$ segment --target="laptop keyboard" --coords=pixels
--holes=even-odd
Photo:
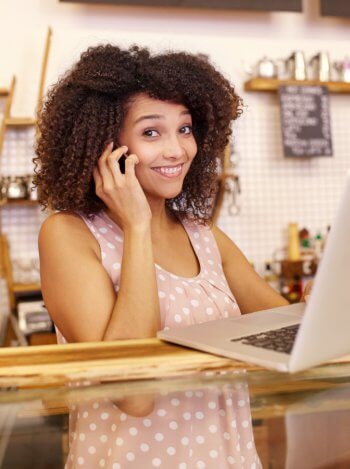
[[[247,336],[236,339],[231,339],[232,342],[241,342],[242,344],[249,345],[275,351],[290,354],[292,349],[300,323],[295,325],[289,326],[274,330],[268,331],[261,333]]]

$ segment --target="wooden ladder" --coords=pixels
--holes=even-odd
[[[4,206],[10,206],[23,205],[37,207],[38,205],[36,201],[26,200],[0,201],[0,235],[1,239],[0,246],[0,277],[6,277],[6,282],[9,288],[9,298],[11,309],[13,308],[15,299],[14,295],[17,288],[26,291],[28,286],[29,290],[38,289],[38,285],[17,285],[12,282],[12,268],[10,259],[8,243],[7,239],[2,236],[2,225],[1,208]],[[16,76],[13,76],[9,89],[4,88],[0,88],[0,97],[6,98],[4,109],[4,113],[0,128],[0,162],[7,129],[19,129],[36,126],[36,118],[30,117],[16,117],[12,116],[11,112],[16,86]],[[40,108],[43,101],[43,96],[52,36],[52,29],[49,27],[47,32],[44,51],[41,68],[37,102],[36,113]]]

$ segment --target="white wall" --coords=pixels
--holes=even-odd
[[[212,60],[235,84],[248,108],[235,129],[235,148],[240,154],[239,170],[242,182],[241,213],[233,219],[224,210],[219,223],[238,243],[250,259],[259,265],[285,242],[285,227],[288,221],[294,219],[314,229],[323,228],[330,223],[345,171],[350,161],[347,149],[350,143],[348,129],[350,96],[332,96],[331,101],[335,154],[333,158],[302,161],[287,161],[282,154],[277,95],[260,93],[243,93],[243,83],[246,77],[243,67],[255,62],[265,54],[274,58],[287,56],[292,50],[303,49],[309,58],[319,50],[328,49],[332,59],[340,59],[350,52],[350,19],[320,18],[317,1],[305,0],[305,13],[266,13],[167,8],[148,8],[113,6],[102,6],[62,3],[57,0],[0,0],[0,41],[1,47],[0,86],[8,85],[13,73],[17,74],[18,84],[14,106],[14,115],[29,115],[34,114],[43,46],[47,27],[52,26],[54,33],[47,80],[47,86],[55,81],[87,45],[110,41],[124,45],[135,43],[147,45],[155,49],[174,48],[209,54]],[[13,219],[8,215],[8,224]]]
[[[12,74],[17,73],[18,84],[14,110],[22,114],[33,114],[43,43],[47,27],[51,25],[54,31],[54,38],[49,70],[48,83],[55,80],[57,73],[63,70],[87,44],[111,40],[125,45],[134,42],[161,47],[172,47],[209,53],[214,61],[227,73],[240,88],[243,79],[241,61],[253,62],[265,53],[278,57],[285,56],[290,50],[301,48],[310,54],[321,48],[329,48],[334,58],[342,57],[346,50],[350,53],[350,20],[321,18],[318,12],[318,0],[304,0],[305,13],[284,13],[246,12],[175,8],[151,8],[119,6],[97,6],[60,2],[56,0],[0,0],[0,42],[1,46],[0,77],[0,86],[9,83]]]

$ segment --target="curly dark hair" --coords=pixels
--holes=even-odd
[[[150,50],[135,45],[125,50],[110,44],[87,48],[77,63],[51,87],[38,116],[38,136],[36,148],[34,185],[38,187],[39,201],[43,207],[61,211],[80,211],[90,218],[106,206],[96,194],[92,172],[106,145],[111,141],[117,141],[130,98],[139,93],[146,93],[149,97],[185,105],[190,110],[193,120],[193,131],[198,147],[198,152],[185,179],[181,193],[173,199],[166,200],[166,208],[179,219],[190,218],[205,223],[211,219],[216,183],[217,159],[222,157],[231,132],[230,123],[242,113],[242,102],[227,79],[213,67],[205,57],[182,52],[171,52],[151,55]]]

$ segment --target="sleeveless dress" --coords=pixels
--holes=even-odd
[[[182,277],[166,271],[160,266],[155,263],[161,319],[161,328],[179,327],[194,324],[240,315],[240,310],[230,289],[223,271],[221,256],[213,234],[209,227],[185,221],[183,224],[200,265],[200,272],[196,277],[190,278]],[[102,262],[113,283],[116,293],[119,289],[122,257],[123,251],[123,230],[102,210],[92,221],[79,214],[100,245]],[[65,339],[56,327],[58,343],[66,343]]]
[[[65,469],[85,467],[93,469],[100,467],[118,469],[163,467],[184,469],[212,467],[225,469],[229,467],[250,468],[260,468],[261,464],[255,449],[249,406],[249,396],[246,385],[242,384],[223,389],[215,388],[182,392],[161,393],[154,398],[154,409],[148,416],[137,417],[124,413],[113,400],[106,398],[87,402],[79,399],[70,406],[69,437],[70,448]],[[200,272],[195,278],[185,278],[166,271],[160,265],[155,265],[160,306],[161,328],[178,327],[239,315],[240,311],[224,275],[220,253],[210,228],[192,223],[182,222],[200,264]],[[91,220],[80,215],[100,245],[102,262],[112,281],[117,293],[119,289],[123,244],[123,233],[119,226],[102,211]],[[67,342],[60,331],[56,329],[59,344]]]

